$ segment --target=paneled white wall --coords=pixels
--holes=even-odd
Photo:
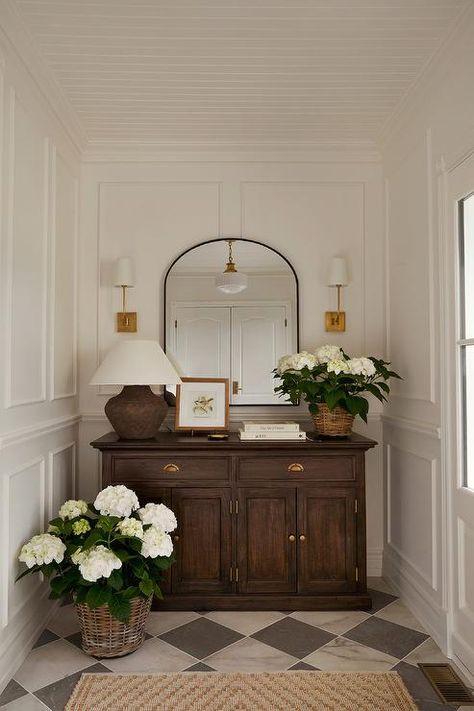
[[[404,379],[395,388],[384,418],[384,438],[386,445],[386,545],[383,568],[418,616],[446,652],[452,652],[449,624],[451,557],[454,553],[449,536],[449,493],[456,480],[456,472],[446,465],[447,408],[442,388],[451,387],[443,361],[443,333],[439,326],[444,310],[442,299],[453,299],[443,289],[445,240],[453,237],[444,231],[448,170],[474,150],[472,79],[470,69],[474,61],[474,13],[470,13],[457,34],[433,63],[389,128],[383,153],[386,182],[386,261],[387,283],[386,313],[388,354]],[[472,639],[470,657],[474,658]]]
[[[118,256],[133,256],[136,268],[136,287],[129,290],[128,309],[138,311],[138,338],[163,338],[163,278],[171,262],[184,250],[204,240],[219,236],[242,236],[256,239],[280,251],[293,264],[299,279],[301,348],[309,349],[326,342],[341,343],[348,352],[383,354],[383,187],[379,162],[369,158],[345,159],[341,156],[311,160],[304,155],[296,159],[268,155],[266,159],[237,157],[188,160],[183,156],[160,162],[124,163],[96,162],[84,163],[81,190],[80,370],[82,419],[79,452],[81,494],[91,498],[99,486],[99,458],[88,442],[111,429],[102,412],[108,396],[87,385],[101,357],[117,339],[131,336],[115,333],[115,314],[120,308],[120,290],[112,287],[111,266]],[[369,573],[380,574],[382,551],[382,451],[380,447],[368,455],[368,517]],[[344,293],[344,306],[347,313],[347,332],[340,334],[327,334],[324,329],[324,311],[335,306],[335,292],[326,286],[326,273],[331,256],[343,253],[350,263],[351,283]],[[309,424],[306,409],[296,411],[292,408],[271,409],[271,416],[295,417]],[[380,441],[381,432],[379,411],[375,405],[369,427],[359,427]],[[249,414],[254,418],[265,414],[265,408],[240,409],[231,412],[232,426]]]
[[[0,36],[0,169],[1,173],[0,322],[0,461],[0,690],[19,665],[42,628],[53,606],[47,599],[48,589],[35,575],[14,583],[20,568],[17,559],[19,548],[26,539],[44,529],[59,503],[74,492],[78,427],[76,290],[79,159],[64,130],[44,100],[39,86],[34,84],[22,63]]]

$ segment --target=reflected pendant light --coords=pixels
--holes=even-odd
[[[215,278],[215,287],[226,294],[233,294],[238,293],[246,289],[248,284],[248,280],[246,275],[238,272],[235,264],[233,260],[232,249],[233,240],[228,240],[228,246],[229,250],[228,259],[224,272]]]

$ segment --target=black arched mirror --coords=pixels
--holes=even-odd
[[[184,377],[224,377],[230,380],[230,405],[282,405],[287,403],[275,395],[272,371],[281,356],[298,350],[298,283],[294,269],[285,257],[272,248],[256,241],[240,238],[221,238],[199,244],[178,256],[169,269],[165,278],[165,351]]]

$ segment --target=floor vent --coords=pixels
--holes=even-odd
[[[420,663],[418,665],[442,701],[448,704],[455,704],[474,705],[474,698],[468,687],[462,681],[450,664],[444,663]]]

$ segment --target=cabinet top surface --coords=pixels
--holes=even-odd
[[[300,449],[304,451],[337,450],[366,450],[375,446],[377,442],[356,433],[344,438],[319,439],[312,433],[308,433],[313,439],[291,441],[273,440],[241,441],[237,433],[231,432],[227,440],[217,441],[208,440],[206,435],[195,435],[173,432],[160,432],[154,439],[140,440],[121,440],[114,431],[109,433],[91,442],[91,446],[102,451],[111,450],[142,450],[191,449],[227,451],[231,450],[242,454],[246,451],[291,450]]]

